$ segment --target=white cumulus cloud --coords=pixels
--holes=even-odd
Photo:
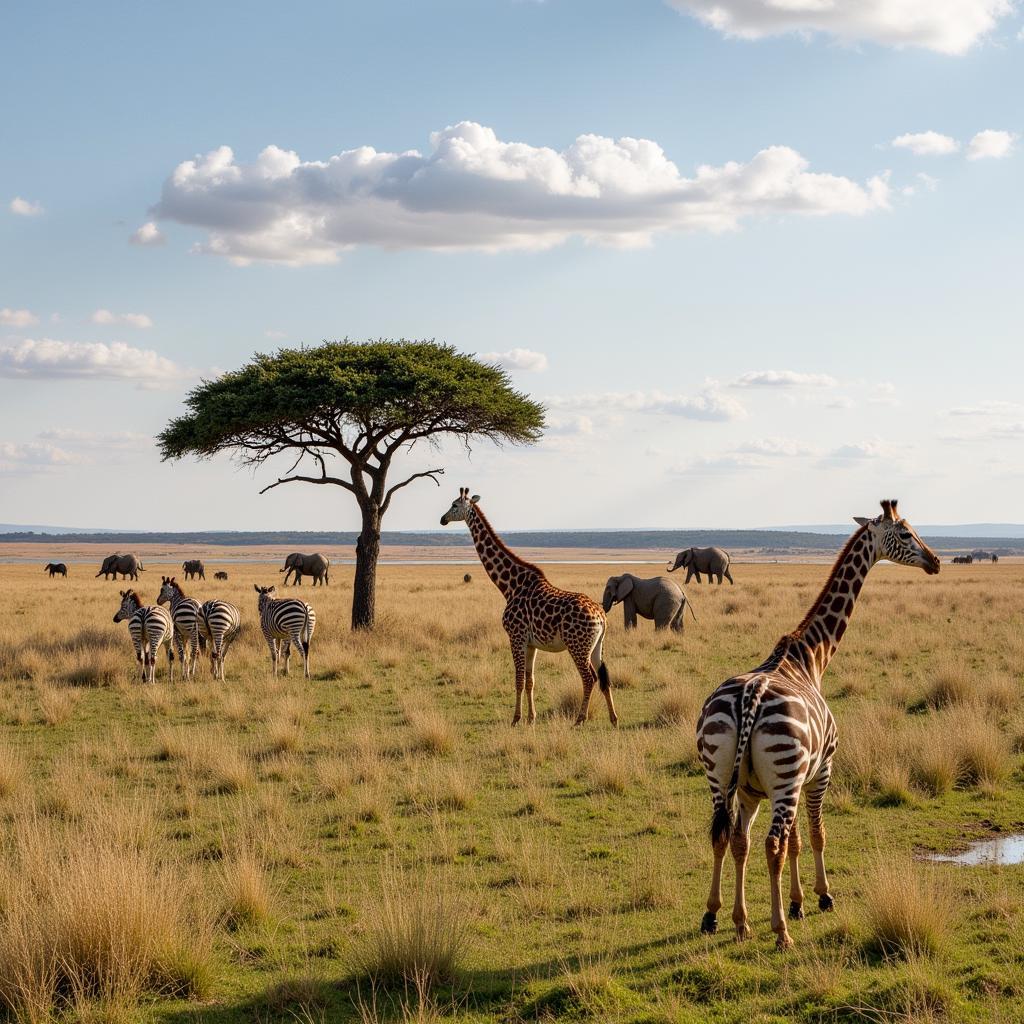
[[[94,324],[107,326],[112,325],[122,325],[140,329],[147,329],[153,327],[153,320],[145,314],[127,312],[123,313],[115,313],[109,310],[100,308],[94,311],[90,319]]]
[[[641,391],[596,393],[565,396],[552,396],[544,399],[544,405],[556,409],[586,409],[603,411],[614,410],[620,412],[641,412],[675,416],[694,420],[715,421],[733,421],[745,419],[747,415],[745,407],[733,397],[722,392],[717,382],[708,380],[697,395],[673,395],[656,390],[648,392]]]
[[[187,378],[192,375],[170,360],[153,351],[136,348],[123,343],[78,343],[44,338],[39,340],[29,339],[7,346],[0,346],[0,377],[13,378],[130,380],[145,385],[159,384]]]
[[[81,457],[50,443],[0,441],[0,474],[22,474],[52,470],[62,466],[75,464],[84,461]]]
[[[748,39],[795,33],[803,35],[822,33],[845,43],[872,42],[891,47],[919,47],[950,55],[963,54],[991,32],[1000,20],[1013,12],[1013,0],[668,0],[671,6],[696,18],[725,35]]]
[[[97,448],[122,449],[134,449],[152,445],[153,439],[146,435],[134,432],[116,432],[104,433],[66,428],[55,428],[40,432],[38,436],[40,440],[74,448],[92,449]]]
[[[534,372],[539,372],[545,370],[549,364],[546,354],[523,348],[514,348],[505,352],[491,352],[481,354],[479,358],[485,362],[496,363],[506,369]]]
[[[916,155],[947,155],[957,152],[961,144],[953,137],[929,130],[922,132],[902,134],[893,139],[891,145],[894,147],[907,149]]]
[[[764,370],[745,373],[732,382],[731,386],[742,388],[792,388],[796,387],[829,388],[836,386],[836,379],[826,374],[806,373],[789,370]]]
[[[1016,135],[1011,131],[987,129],[978,132],[970,140],[967,150],[967,156],[968,160],[991,159],[1000,159],[1008,155],[1014,147]]]
[[[650,140],[582,135],[564,150],[500,140],[491,128],[465,121],[431,135],[431,152],[380,152],[366,145],[320,160],[302,161],[298,154],[269,145],[252,163],[239,163],[227,145],[180,164],[165,181],[153,217],[202,228],[208,237],[195,248],[243,263],[259,260],[297,265],[330,262],[352,247],[501,250],[550,248],[575,236],[596,244],[641,246],[665,231],[729,231],[756,216],[843,214],[857,216],[889,207],[890,189],[884,174],[860,183],[844,176],[810,171],[806,158],[785,145],[763,149],[746,162],[698,166],[692,177],[683,175],[658,144]]]
[[[166,239],[155,222],[150,221],[141,225],[129,238],[130,243],[139,246],[155,246],[163,244]]]
[[[9,207],[10,212],[16,215],[29,217],[38,216],[45,212],[43,206],[37,201],[32,201],[16,195],[10,202]]]
[[[752,439],[738,446],[734,451],[739,454],[762,456],[773,458],[794,458],[810,456],[819,454],[819,449],[806,443],[786,438],[772,437]]]
[[[9,327],[22,328],[36,325],[39,321],[37,316],[27,309],[13,309],[5,307],[0,309],[0,325]]]

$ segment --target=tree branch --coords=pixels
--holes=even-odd
[[[304,476],[291,476],[284,478],[279,478],[276,482],[266,486],[259,491],[261,495],[267,491],[285,483],[294,482],[304,482],[318,484],[331,484],[340,486],[354,493],[355,489],[353,485],[339,478],[331,477],[325,475],[319,478]]]
[[[426,471],[415,473],[403,481],[393,486],[386,492],[384,500],[381,505],[381,514],[387,511],[394,493],[403,488],[415,480],[421,478],[431,478],[435,484],[440,487],[440,482],[436,477],[445,473],[444,468],[439,468]]]

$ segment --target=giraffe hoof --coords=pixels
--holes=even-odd
[[[717,931],[717,921],[716,914],[709,911],[703,916],[700,927],[701,934],[708,935],[714,935]]]
[[[520,716],[515,716],[511,722],[511,726],[514,727],[518,725],[520,721]]]
[[[754,936],[749,926],[745,923],[736,926],[735,941],[738,943],[744,942],[749,940]]]
[[[834,908],[834,902],[832,897],[828,893],[820,895],[818,903],[819,909],[824,912],[831,912]]]
[[[794,944],[792,939],[786,932],[777,936],[776,945],[777,950],[782,951],[790,949]]]
[[[794,901],[790,903],[788,916],[792,920],[800,920],[804,919],[803,905]]]

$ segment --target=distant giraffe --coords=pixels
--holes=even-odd
[[[780,639],[769,658],[753,671],[726,680],[706,700],[697,723],[697,745],[711,791],[713,810],[711,833],[714,856],[711,890],[700,931],[714,934],[721,902],[721,869],[730,844],[737,872],[733,917],[737,940],[750,937],[744,893],[744,880],[750,830],[762,799],[771,800],[772,820],[765,846],[771,886],[771,925],[779,949],[792,945],[782,910],[781,877],[787,854],[790,858],[790,918],[803,917],[798,861],[801,844],[795,816],[802,791],[807,792],[807,809],[815,868],[815,888],[821,911],[834,907],[824,867],[825,833],[822,810],[837,742],[836,726],[821,691],[821,679],[848,626],[855,603],[870,569],[881,559],[922,569],[930,575],[940,572],[939,559],[897,513],[897,500],[882,501],[883,514],[872,520],[854,517],[859,526],[840,554],[818,598],[796,629]]]
[[[534,698],[534,666],[537,651],[556,652],[569,651],[583,683],[583,697],[575,723],[580,726],[587,720],[591,694],[596,681],[606,699],[611,724],[617,725],[618,719],[614,705],[609,674],[602,655],[607,622],[601,606],[584,594],[565,591],[551,585],[541,569],[518,557],[507,547],[488,522],[478,505],[479,495],[470,498],[468,488],[460,488],[460,494],[440,520],[442,526],[457,521],[466,521],[485,570],[506,599],[503,625],[509,637],[516,675],[516,700],[513,727],[521,720],[523,691],[525,686],[528,707],[527,722],[533,724],[536,718]]]

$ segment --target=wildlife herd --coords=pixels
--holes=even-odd
[[[700,931],[712,935],[722,903],[722,865],[729,851],[736,865],[732,919],[737,940],[750,936],[743,884],[752,827],[762,801],[769,802],[771,818],[765,846],[771,901],[771,925],[779,949],[791,946],[782,897],[782,873],[787,858],[790,865],[788,918],[802,918],[804,898],[797,867],[802,845],[796,822],[797,807],[804,798],[814,863],[814,888],[820,911],[832,910],[834,904],[825,867],[823,807],[837,744],[837,727],[822,693],[821,680],[843,637],[868,572],[880,559],[938,574],[941,561],[898,512],[896,500],[883,500],[881,516],[855,519],[857,525],[808,612],[757,667],[727,679],[705,701],[696,726],[697,750],[711,793],[713,865],[710,890]],[[611,725],[618,725],[611,675],[604,656],[608,611],[622,603],[626,629],[636,628],[638,617],[653,620],[655,629],[681,632],[688,603],[681,586],[665,576],[645,580],[628,573],[608,578],[601,604],[586,594],[559,589],[549,582],[542,569],[521,558],[505,544],[481,510],[478,497],[463,487],[439,522],[465,522],[484,570],[506,600],[502,623],[509,640],[515,680],[514,727],[525,716],[530,725],[536,721],[534,694],[536,652],[568,652],[582,681],[582,694],[575,724],[585,724],[595,684],[604,698]],[[225,660],[242,624],[239,608],[219,598],[202,602],[187,595],[175,577],[163,576],[156,604],[145,605],[135,589],[122,590],[115,622],[126,621],[143,681],[154,682],[159,647],[167,645],[169,679],[173,677],[175,653],[185,680],[194,677],[199,654],[208,648],[213,678],[224,679]],[[305,678],[310,678],[310,649],[317,619],[313,606],[298,598],[278,597],[275,586],[255,586],[259,624],[270,651],[273,673],[288,672],[292,646],[301,654]],[[690,548],[678,553],[668,572],[686,568],[686,578],[733,581],[728,553],[718,548]],[[306,574],[315,584],[328,585],[330,561],[320,554],[293,553],[280,571],[298,587]],[[116,553],[105,559],[98,574],[137,580],[144,567],[137,555]],[[205,579],[205,568],[200,560],[183,562],[184,579]],[[68,574],[63,563],[47,563],[50,576]],[[972,562],[972,556],[957,556],[953,563]]]

